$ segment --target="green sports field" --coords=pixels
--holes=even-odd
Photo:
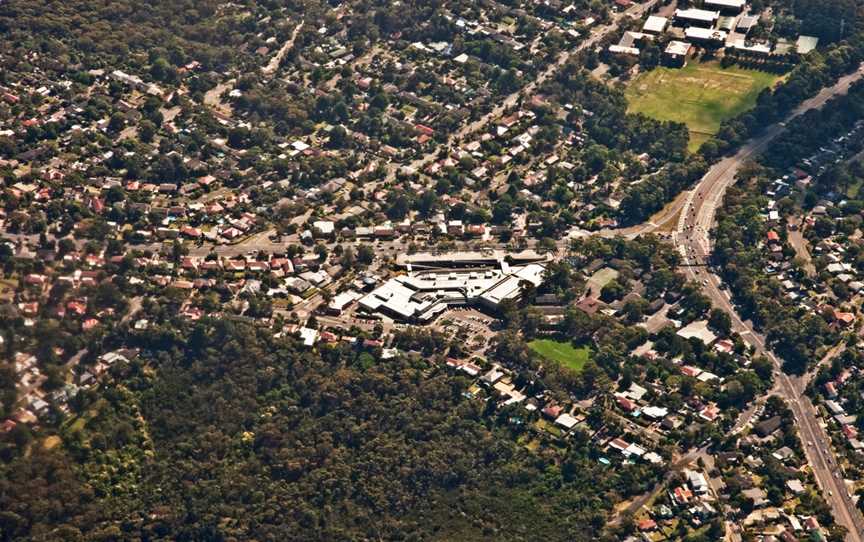
[[[569,342],[561,342],[549,339],[538,339],[528,343],[528,346],[539,355],[551,361],[556,362],[577,372],[581,371],[588,359],[590,359],[591,351],[589,347],[576,348]]]
[[[687,125],[691,135],[689,149],[694,152],[706,140],[717,132],[722,121],[733,117],[753,107],[760,92],[780,80],[782,76],[754,70],[747,70],[737,67],[722,68],[717,61],[702,63],[691,61],[684,69],[676,69],[661,67],[639,75],[627,85],[626,94],[630,113],[641,113],[653,118],[681,122]]]

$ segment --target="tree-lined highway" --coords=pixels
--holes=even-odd
[[[776,383],[773,392],[785,400],[792,410],[808,461],[824,497],[832,509],[837,522],[848,529],[847,541],[863,542],[864,519],[847,491],[841,470],[833,454],[830,437],[821,425],[816,411],[809,399],[802,394],[802,387],[783,371],[781,360],[774,355],[764,337],[756,331],[751,323],[742,319],[726,294],[720,287],[721,281],[705,267],[687,265],[685,274],[700,285],[713,304],[731,314],[733,329],[754,347],[757,353],[765,356],[773,362]],[[756,156],[785,131],[787,121],[811,109],[821,108],[832,98],[846,93],[851,85],[862,77],[862,67],[855,72],[842,78],[833,86],[825,89],[816,96],[803,103],[782,122],[770,126],[759,136],[747,143],[734,155],[715,164],[687,196],[673,239],[686,263],[706,261],[710,257],[711,247],[709,233],[713,225],[717,208],[721,205],[726,189],[736,181],[738,172],[746,161]]]

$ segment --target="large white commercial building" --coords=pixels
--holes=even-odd
[[[359,306],[366,311],[377,312],[402,321],[430,322],[450,306],[467,305],[478,305],[494,310],[506,299],[518,300],[522,293],[523,281],[538,287],[542,282],[545,266],[535,263],[513,267],[502,261],[499,267],[490,269],[410,272],[390,279],[373,291],[359,300]]]

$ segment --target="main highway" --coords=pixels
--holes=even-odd
[[[742,165],[759,154],[785,131],[787,121],[810,110],[821,108],[832,98],[846,93],[851,85],[864,76],[863,65],[857,71],[840,79],[836,84],[803,103],[784,120],[768,127],[759,135],[743,145],[737,153],[716,163],[688,194],[671,204],[649,222],[626,229],[610,229],[594,233],[605,237],[619,235],[631,238],[654,231],[661,225],[677,219],[677,226],[671,237],[686,263],[705,262],[711,254],[709,234],[726,189],[733,184]],[[734,329],[760,353],[771,360],[775,369],[775,385],[772,392],[783,398],[792,409],[807,458],[817,482],[833,511],[837,522],[847,528],[849,542],[864,542],[864,519],[847,492],[841,471],[831,449],[831,442],[808,398],[802,394],[801,380],[794,380],[782,371],[781,362],[772,352],[764,337],[739,316],[726,293],[721,288],[721,281],[706,266],[684,266],[690,279],[699,284],[712,303],[730,314]],[[448,140],[448,145],[454,144],[487,125],[523,97],[528,96],[579,51],[595,45],[618,25],[625,16],[639,17],[653,6],[657,0],[652,0],[615,15],[610,24],[596,28],[581,45],[564,53],[533,81],[520,91],[506,98],[490,112],[479,119],[466,125]],[[232,256],[251,250],[275,249],[285,244],[268,240],[266,231],[236,246],[214,248],[223,256]],[[434,160],[438,150],[413,161],[410,166],[417,171]],[[740,417],[733,428],[736,432],[748,423],[756,409],[752,407]],[[17,242],[35,242],[34,236],[18,236]],[[390,166],[386,180],[395,178],[397,166]],[[194,253],[203,255],[214,247],[195,248]],[[406,247],[393,245],[390,250],[401,252]],[[558,242],[560,250],[570,241],[566,239]],[[578,235],[591,235],[588,231]]]
[[[689,277],[699,285],[715,306],[725,310],[732,317],[733,329],[755,348],[756,352],[771,360],[775,370],[775,384],[773,392],[785,400],[793,413],[806,456],[815,478],[834,514],[836,521],[848,529],[847,541],[864,542],[864,519],[847,491],[841,470],[832,451],[830,438],[820,423],[816,410],[810,401],[802,392],[802,387],[781,369],[782,361],[773,354],[764,336],[755,330],[751,322],[742,319],[730,301],[730,297],[721,288],[721,281],[708,267],[687,265],[685,269]],[[688,194],[681,209],[676,230],[673,234],[673,241],[687,264],[706,262],[710,256],[711,248],[709,233],[714,223],[715,214],[728,187],[735,182],[738,171],[746,161],[756,156],[785,131],[787,121],[809,110],[821,108],[832,98],[846,93],[851,85],[864,75],[864,66],[802,104],[783,121],[768,127],[763,133],[746,144],[734,155],[716,163]]]

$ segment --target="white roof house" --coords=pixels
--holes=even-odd
[[[636,443],[632,443],[621,452],[627,457],[633,456],[638,457],[642,457],[647,451]]]
[[[318,220],[318,221],[313,222],[313,228],[319,232],[323,235],[331,235],[335,229],[335,224],[331,221]]]
[[[661,419],[667,416],[669,412],[667,408],[663,407],[649,406],[642,409],[642,414],[647,417],[653,419]]]
[[[677,335],[685,339],[694,338],[701,340],[704,344],[709,345],[715,341],[717,337],[714,333],[709,330],[707,321],[703,320],[701,321],[695,321],[686,326],[678,331]]]
[[[635,401],[640,401],[644,396],[647,392],[647,389],[635,383],[632,383],[627,391],[624,395]]]
[[[568,430],[572,429],[578,424],[578,420],[571,415],[567,413],[563,413],[557,417],[554,423]]]
[[[800,480],[796,479],[788,480],[786,484],[790,491],[797,495],[803,493],[804,493],[805,489],[803,485]]]
[[[654,452],[647,452],[642,458],[652,464],[659,464],[663,463],[663,458],[658,454]]]
[[[708,484],[704,476],[701,472],[687,469],[685,472],[689,483],[694,492],[698,494],[704,494],[708,492]]]
[[[318,331],[315,329],[305,327],[301,327],[299,330],[300,337],[303,342],[304,346],[310,347],[314,345],[318,338]]]
[[[719,380],[718,376],[708,371],[703,371],[695,378],[701,382],[710,382],[715,380]]]

